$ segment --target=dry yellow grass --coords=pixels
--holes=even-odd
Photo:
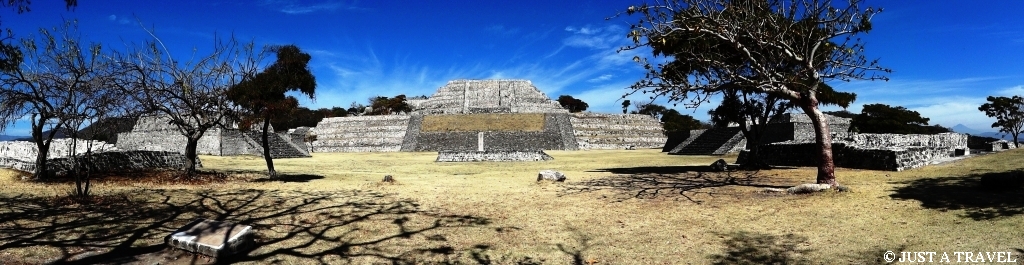
[[[421,128],[421,132],[445,132],[468,131],[542,131],[545,122],[544,113],[528,113],[524,114],[476,114],[454,115],[435,115],[425,116]]]
[[[264,169],[263,160],[253,157],[201,157],[208,170],[242,173],[235,181],[201,186],[140,184],[132,186],[98,183],[96,192],[126,199],[103,206],[59,206],[45,200],[71,187],[67,184],[32,184],[1,175],[0,259],[36,263],[75,259],[88,264],[122,257],[112,263],[187,264],[191,259],[171,260],[184,254],[165,251],[160,243],[171,230],[198,217],[233,221],[253,225],[258,229],[259,246],[235,260],[242,263],[331,264],[419,263],[480,264],[633,264],[766,264],[854,264],[879,263],[884,251],[1009,251],[1019,256],[1023,245],[1024,197],[1021,192],[987,192],[975,187],[978,175],[1020,169],[1024,163],[1024,149],[901,172],[887,172],[839,169],[838,179],[854,192],[805,195],[775,195],[758,192],[765,186],[782,187],[813,181],[814,169],[804,168],[723,174],[697,172],[719,157],[665,155],[654,150],[612,151],[548,151],[556,160],[537,162],[433,163],[436,153],[382,153],[314,154],[314,158],[274,160],[278,171],[286,175],[284,181],[265,181],[253,173]],[[570,177],[566,183],[536,183],[536,171],[555,168]],[[384,175],[394,175],[396,184],[380,183]]]

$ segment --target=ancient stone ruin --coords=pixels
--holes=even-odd
[[[947,160],[952,157],[968,155],[967,134],[947,133],[932,135],[866,134],[848,132],[850,127],[850,119],[826,115],[833,142],[833,156],[836,166],[848,168],[897,171],[918,167]],[[813,126],[809,118],[803,114],[784,114],[763,126],[759,157],[762,162],[777,166],[816,166],[817,156]],[[740,151],[737,163],[742,164],[748,161],[749,153],[744,150],[746,144],[738,127],[704,130],[693,130],[682,140],[678,136],[668,141],[663,149],[671,154],[692,155],[720,155]]]
[[[77,144],[73,146],[72,139],[55,139],[51,144],[47,157],[49,174],[61,175],[71,171],[76,162],[93,172],[130,172],[144,170],[167,168],[183,168],[187,161],[184,155],[176,152],[120,150],[113,145],[100,141],[78,140]],[[36,164],[37,148],[33,142],[21,141],[6,141],[0,143],[0,168],[8,168],[31,173],[36,172]],[[77,160],[71,160],[72,149],[77,156]],[[201,167],[201,163],[197,160],[197,167]],[[88,158],[85,157],[88,151]]]
[[[321,121],[311,132],[317,136],[312,148],[317,152],[385,152],[408,151],[519,151],[601,149],[654,148],[662,146],[665,140],[660,122],[648,115],[625,114],[570,113],[548,97],[527,80],[452,80],[427,99],[418,98],[410,104],[414,108],[411,114],[328,118]],[[464,152],[463,157],[473,157]],[[479,154],[476,156],[488,156],[492,154]]]
[[[138,118],[132,130],[128,132],[118,133],[117,149],[124,150],[162,151],[184,153],[187,139],[179,133],[177,127],[171,124],[168,117],[155,115],[157,116],[146,116]],[[241,155],[263,156],[261,132],[257,131],[242,131],[235,128],[211,128],[200,138],[197,148],[197,154],[222,156]],[[271,149],[271,157],[279,158],[309,157],[308,149],[302,140],[304,136],[294,136],[287,133],[270,133],[268,137]]]
[[[1017,146],[1013,141],[1001,140],[997,140],[991,142],[986,146],[984,150],[990,152],[996,152],[1014,149],[1018,148],[1017,147]]]
[[[538,161],[552,159],[542,150],[572,150],[656,148],[662,146],[666,139],[660,122],[651,116],[634,114],[570,113],[543,93],[528,80],[503,80],[452,80],[430,97],[415,97],[408,102],[415,109],[409,114],[325,118],[314,128],[295,128],[286,133],[270,133],[271,155],[275,158],[308,157],[310,152],[367,152],[440,151],[438,161]],[[186,140],[166,116],[153,115],[125,120],[123,127],[132,130],[110,133],[115,142],[96,144],[112,150],[141,151],[135,154],[107,155],[112,158],[174,160],[153,158],[163,156],[153,152],[183,154]],[[229,156],[234,155],[263,155],[260,131],[243,131],[230,127],[226,128],[210,128],[198,142],[197,153],[203,155]],[[31,146],[9,145],[17,155],[0,156],[0,165],[20,169],[33,169],[34,152],[27,151]],[[127,165],[145,165],[144,161],[128,161]],[[308,135],[316,135],[315,140],[308,144]]]

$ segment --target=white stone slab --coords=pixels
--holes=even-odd
[[[198,219],[178,229],[166,238],[166,241],[169,246],[195,253],[204,255],[216,258],[229,256],[245,250],[253,245],[253,230],[251,226],[244,225],[227,222],[202,219]]]

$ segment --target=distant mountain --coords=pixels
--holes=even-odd
[[[61,139],[69,137],[70,134],[71,136],[70,130],[61,128],[55,133],[53,139]],[[20,137],[17,137],[16,141],[33,141],[32,137],[30,136],[24,136]],[[52,130],[45,130],[47,131],[43,131],[43,135],[45,135],[49,134]]]
[[[16,136],[0,135],[0,141],[9,141],[16,140],[16,139],[24,137],[25,136]]]
[[[962,124],[958,124],[951,128],[954,132],[968,134],[976,136],[996,138],[997,139],[1012,140],[1012,136],[997,132],[984,132],[980,130],[976,130],[968,127]],[[1022,135],[1017,139],[1024,141],[1024,135]]]
[[[957,125],[949,129],[957,133],[971,134],[972,135],[981,136],[981,134],[985,133],[985,132],[978,130],[973,129],[966,126],[962,124],[957,124]]]

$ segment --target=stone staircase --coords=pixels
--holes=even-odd
[[[268,136],[268,141],[270,148],[270,153],[272,158],[292,158],[311,157],[308,153],[296,146],[288,140],[285,139],[280,135],[276,133],[270,133]],[[249,131],[244,133],[247,137],[253,140],[258,148],[262,148],[262,132],[258,131]],[[259,155],[263,154],[262,150],[259,150]]]
[[[743,140],[743,136],[739,127],[727,127],[725,128],[715,128],[709,129],[701,133],[688,143],[680,146],[669,152],[669,154],[678,155],[723,155],[727,153],[731,150]]]

